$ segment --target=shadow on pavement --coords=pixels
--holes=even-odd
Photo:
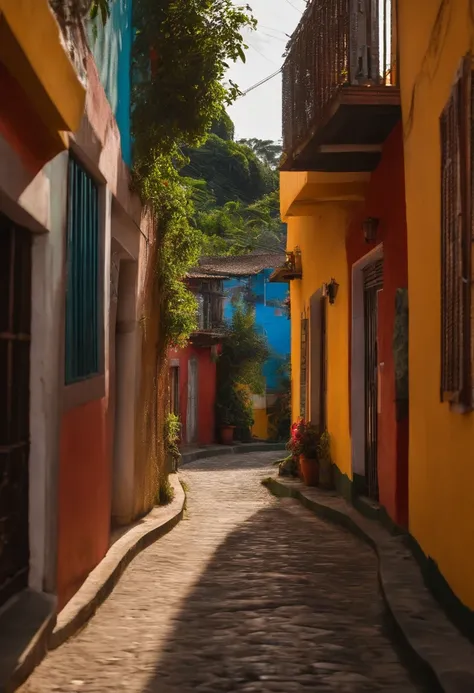
[[[378,590],[375,557],[371,550],[350,534],[323,522],[305,511],[295,501],[287,500],[258,512],[227,537],[188,596],[161,653],[154,673],[143,692],[150,693],[282,692],[335,691],[341,693],[388,691],[402,693],[426,690],[411,679],[386,633],[383,604]],[[226,469],[237,461],[217,458],[215,469]],[[202,468],[208,472],[211,466],[209,459]],[[198,470],[201,462],[194,462],[192,470]]]

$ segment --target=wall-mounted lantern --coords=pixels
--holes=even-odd
[[[323,295],[327,296],[330,304],[333,305],[336,299],[339,287],[338,283],[333,277],[330,282],[324,285],[323,291]]]
[[[363,225],[364,237],[366,243],[372,243],[376,241],[377,233],[379,225],[379,218],[369,217],[364,220]]]

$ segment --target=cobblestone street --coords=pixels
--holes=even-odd
[[[310,692],[336,691],[342,693],[377,691],[404,693],[426,690],[410,678],[386,631],[382,600],[378,591],[375,556],[367,546],[346,531],[321,521],[294,501],[274,499],[259,481],[274,471],[275,452],[201,460],[185,467],[182,476],[188,486],[188,506],[185,520],[131,563],[115,590],[85,629],[62,647],[50,654],[22,689],[22,693],[103,693],[115,691],[131,693]]]

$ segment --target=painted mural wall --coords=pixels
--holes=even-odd
[[[131,57],[133,38],[132,13],[133,0],[115,0],[110,5],[110,16],[105,26],[102,26],[100,18],[96,20],[98,27],[94,22],[90,22],[88,28],[89,43],[98,69],[100,79],[116,120],[120,132],[122,156],[126,164],[130,167],[132,162],[131,147]]]

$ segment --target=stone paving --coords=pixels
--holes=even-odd
[[[48,656],[24,686],[21,693],[222,693],[299,693],[318,692],[356,693],[382,691],[404,693],[429,690],[419,681],[414,681],[394,648],[385,623],[384,610],[377,583],[376,558],[367,546],[346,531],[320,520],[293,500],[275,500],[259,482],[273,470],[274,452],[222,457],[199,461],[185,467],[182,475],[188,486],[188,507],[185,519],[173,531],[138,556],[128,568],[111,596],[81,633]]]

